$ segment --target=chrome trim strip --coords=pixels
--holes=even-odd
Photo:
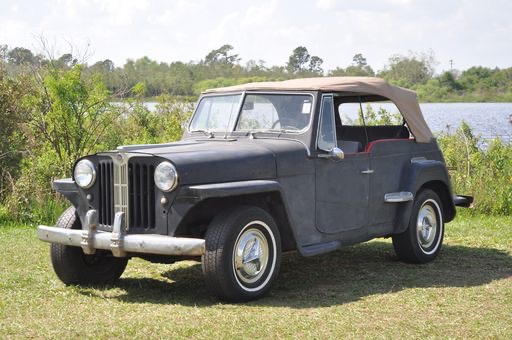
[[[413,163],[420,163],[425,161],[428,159],[425,157],[415,157],[411,158],[410,162]]]
[[[386,193],[384,197],[385,202],[392,203],[397,203],[411,201],[415,198],[411,192],[394,192],[392,193]]]

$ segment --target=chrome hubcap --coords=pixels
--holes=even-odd
[[[435,239],[437,232],[438,225],[437,216],[433,207],[429,204],[425,203],[421,208],[418,214],[417,223],[417,235],[420,246],[425,249],[431,247]]]
[[[235,245],[233,259],[235,272],[240,281],[247,283],[253,283],[260,279],[264,273],[268,263],[269,255],[269,246],[266,237],[260,230],[248,227],[245,231],[244,230],[238,238]]]

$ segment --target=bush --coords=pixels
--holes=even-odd
[[[477,136],[474,136],[469,126],[464,122],[454,135],[440,135],[438,140],[444,155],[446,163],[450,170],[450,175],[454,193],[473,195],[475,199],[473,212],[498,215],[512,215],[512,145],[503,143],[499,138],[488,141],[484,141]]]

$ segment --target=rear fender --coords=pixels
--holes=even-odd
[[[407,165],[402,173],[401,187],[401,191],[412,192],[415,198],[420,188],[428,188],[436,192],[439,196],[443,204],[444,222],[450,222],[455,216],[455,208],[452,197],[452,191],[448,173],[444,162],[433,160],[423,160],[425,161],[414,162]],[[414,201],[404,202],[398,211],[394,234],[403,233],[408,227]]]

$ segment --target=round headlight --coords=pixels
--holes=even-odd
[[[178,177],[176,169],[170,162],[164,161],[157,166],[154,173],[154,180],[157,187],[161,190],[165,192],[171,191],[175,189],[178,183]]]
[[[84,159],[78,162],[75,167],[74,172],[74,177],[75,181],[80,187],[85,189],[89,188],[94,184],[96,177],[96,171],[92,162],[88,160]]]

